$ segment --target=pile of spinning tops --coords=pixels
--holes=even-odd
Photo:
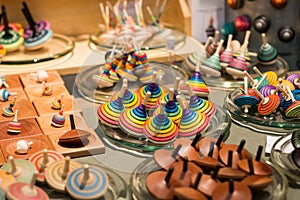
[[[22,11],[29,25],[23,28],[21,24],[17,23],[9,23],[5,6],[2,4],[2,16],[4,23],[0,27],[0,57],[4,56],[6,53],[11,52],[17,51],[23,44],[26,50],[34,50],[39,49],[42,47],[52,38],[53,34],[50,23],[47,21],[42,20],[38,21],[34,20],[28,7],[26,3],[27,2],[23,2],[23,6]]]
[[[292,74],[288,75],[285,79],[278,78],[276,72],[268,71],[262,74],[256,67],[252,68],[260,75],[256,78],[252,78],[245,70],[244,75],[244,87],[240,89],[244,92],[234,97],[234,103],[241,109],[246,113],[249,113],[255,115],[257,113],[262,116],[268,116],[279,111],[280,111],[285,118],[296,118],[300,117],[300,74]]]
[[[99,3],[100,12],[101,12],[104,23],[101,31],[103,32],[99,38],[99,42],[102,43],[111,42],[111,44],[125,44],[128,38],[132,37],[138,42],[146,42],[152,40],[152,41],[163,40],[160,42],[165,42],[166,36],[170,35],[171,31],[170,29],[160,29],[161,24],[159,24],[160,17],[162,16],[167,0],[163,0],[161,4],[157,0],[153,13],[149,6],[146,7],[149,14],[151,18],[151,26],[147,26],[144,19],[143,6],[143,0],[133,2],[134,6],[134,11],[127,5],[127,1],[123,1],[121,6],[119,1],[113,5],[108,1],[106,1],[106,5]],[[131,9],[130,13],[126,12]]]
[[[252,190],[257,194],[262,190],[272,184],[273,168],[260,160],[263,147],[259,145],[255,159],[244,147],[246,140],[242,140],[239,145],[233,144],[226,144],[222,142],[223,134],[218,139],[206,137],[198,141],[201,135],[197,134],[193,141],[185,138],[176,139],[174,142],[174,151],[161,149],[154,152],[154,159],[160,170],[151,172],[146,176],[145,185],[149,193],[157,199],[179,199],[236,199],[250,200],[253,196]]]
[[[121,91],[112,96],[110,101],[99,106],[97,112],[100,122],[105,125],[113,128],[120,129],[129,137],[137,139],[146,139],[155,144],[166,144],[171,142],[177,137],[188,137],[196,135],[198,133],[206,131],[209,125],[210,118],[215,112],[215,105],[211,102],[203,98],[196,96],[188,82],[185,83],[185,87],[188,89],[190,97],[188,102],[184,97],[180,95],[179,85],[180,79],[176,78],[174,88],[170,88],[168,92],[163,86],[156,83],[157,72],[153,72],[152,81],[149,83],[141,86],[134,91],[129,90],[126,79],[123,79],[123,83]]]
[[[87,164],[82,164],[70,159],[70,157],[64,157],[58,152],[50,150],[43,150],[32,155],[29,160],[15,159],[11,156],[9,157],[8,162],[0,168],[0,178],[1,186],[0,195],[1,199],[5,199],[5,197],[10,200],[21,199],[38,199],[45,200],[49,199],[48,194],[41,188],[35,185],[36,182],[41,183],[47,183],[49,187],[60,193],[68,193],[73,199],[97,199],[101,197],[106,193],[109,183],[108,177],[105,171],[101,168],[97,166],[90,166]]]
[[[193,70],[198,60],[201,61],[200,71],[208,77],[218,77],[225,74],[229,75],[235,80],[239,79],[243,79],[244,75],[244,71],[250,71],[252,61],[248,51],[248,45],[251,32],[250,31],[246,31],[243,44],[241,45],[237,40],[233,40],[232,41],[233,37],[230,33],[228,36],[227,43],[225,50],[222,46],[224,41],[222,40],[219,41],[219,31],[216,30],[214,40],[212,37],[208,37],[203,50],[194,54],[189,55],[186,60],[187,65]],[[278,54],[276,49],[266,41],[266,36],[263,32],[262,37],[262,44],[257,54],[257,60],[261,65],[266,66],[272,66],[277,60]]]
[[[114,86],[121,78],[125,78],[129,81],[135,82],[139,79],[143,83],[149,83],[151,80],[152,74],[154,70],[150,64],[148,59],[146,53],[142,52],[138,50],[132,46],[124,45],[123,51],[119,52],[115,52],[115,46],[109,54],[105,64],[99,68],[99,75],[94,75],[93,78],[96,81],[99,88],[105,88]],[[156,71],[158,74],[162,72],[160,71]]]

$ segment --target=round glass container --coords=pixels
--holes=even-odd
[[[121,177],[115,172],[102,165],[97,164],[97,166],[102,168],[106,173],[108,177],[109,183],[109,185],[107,191],[100,199],[107,200],[117,199],[122,200],[130,200],[131,198],[131,193],[129,187],[123,179],[122,177]],[[44,191],[48,194],[50,199],[58,199],[71,200],[72,198],[66,193],[60,193],[50,188],[49,188],[46,184],[41,186]]]
[[[283,136],[278,139],[274,144],[271,150],[270,158],[273,163],[282,170],[287,177],[291,185],[297,185],[298,188],[300,185],[300,168],[297,167],[294,163],[291,156],[291,152],[295,149],[294,148],[291,142],[291,138],[292,134],[288,134],[290,135]]]
[[[148,158],[148,159],[139,164],[136,168],[131,175],[130,185],[134,199],[155,199],[148,191],[146,187],[146,179],[149,173],[156,171],[161,169],[156,163],[153,158]],[[253,199],[264,200],[278,200],[285,199],[286,194],[287,190],[287,182],[286,178],[282,172],[275,166],[270,162],[266,161],[267,164],[272,167],[273,171],[273,175],[271,176],[273,180],[272,184],[260,191],[255,191],[253,194]]]
[[[110,33],[98,32],[90,35],[89,40],[89,46],[94,50],[103,50],[112,49],[114,45],[121,46],[126,43],[128,43],[127,40],[134,38],[137,44],[142,44],[141,50],[148,50],[162,48],[166,48],[166,41],[167,37],[171,35],[175,37],[175,48],[179,48],[179,46],[182,46],[186,38],[186,35],[172,29],[156,27],[152,26],[147,27],[143,28],[132,31],[126,31],[119,33]]]
[[[281,111],[274,112],[269,116],[262,116],[255,113],[244,113],[242,109],[235,105],[234,101],[235,97],[243,93],[241,89],[238,88],[230,92],[226,97],[224,105],[231,117],[233,121],[240,125],[251,129],[255,131],[268,134],[281,135],[285,135],[295,130],[300,128],[300,120],[297,118],[287,118],[283,116]]]
[[[75,44],[73,40],[66,36],[61,34],[54,33],[52,39],[49,40],[42,48],[35,50],[30,51],[26,50],[24,46],[20,47],[20,49],[16,51],[7,53],[7,54],[0,59],[0,64],[14,65],[27,64],[38,63],[42,62],[49,61],[60,58],[66,56],[74,50]]]

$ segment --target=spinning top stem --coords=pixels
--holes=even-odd
[[[175,79],[174,88],[174,92],[177,91],[178,91],[179,85],[181,78],[180,77],[176,77]]]
[[[222,132],[219,136],[217,141],[215,145],[219,148],[220,148],[222,142],[224,137],[224,135]]]
[[[15,111],[15,115],[13,121],[14,122],[18,122],[18,110]]]
[[[32,36],[35,37],[37,32],[34,21],[30,18],[30,13],[28,13],[28,11],[26,9],[22,8],[22,11],[29,25],[31,30],[32,30]]]
[[[127,88],[127,86],[122,86],[120,92],[118,96],[119,98],[123,98],[124,95]]]
[[[157,72],[155,70],[152,75],[152,83],[156,83],[157,76]]]
[[[35,171],[31,179],[29,184],[29,188],[31,191],[31,192],[35,193],[35,188],[34,188],[37,178],[37,176],[39,172],[37,171]]]
[[[247,30],[245,34],[244,40],[244,44],[246,41],[248,42],[250,38],[251,31]]]
[[[71,126],[71,130],[75,130],[76,128],[75,121],[74,120],[74,116],[75,115],[71,114],[69,116]]]
[[[191,97],[195,95],[188,81],[185,82],[187,83],[185,83],[187,87],[189,94],[190,98]]]
[[[160,105],[159,114],[164,115],[165,114],[164,111],[164,107],[166,103],[163,99],[160,103]]]
[[[45,149],[43,151],[43,155],[42,166],[46,166],[48,163],[49,162],[48,151],[49,150]]]
[[[68,156],[66,157],[65,158],[64,169],[63,170],[62,177],[66,177],[69,171],[70,167],[70,159],[72,159]]]
[[[250,81],[252,84],[253,86],[256,82],[250,74],[245,70],[244,71],[244,75],[247,76],[247,77]]]
[[[228,36],[227,43],[226,50],[231,51],[231,43],[233,36],[234,35],[230,34]]]
[[[164,179],[167,184],[168,185],[174,170],[174,168],[175,167],[171,166],[168,171],[166,175],[165,179]]]
[[[143,100],[142,105],[146,106],[147,102],[151,95],[151,93],[149,90],[146,94],[145,98]]]
[[[193,188],[196,189],[197,189],[201,179],[202,175],[202,173],[198,173],[196,177],[195,184],[194,182]]]
[[[263,75],[259,69],[255,66],[254,65],[253,69],[259,76],[263,76]]]
[[[181,144],[178,144],[176,148],[173,152],[171,156],[172,158],[177,159],[178,152],[179,152],[182,146]]]
[[[248,78],[246,75],[244,78],[244,92],[247,96],[248,94]]]
[[[238,147],[237,152],[239,154],[241,154],[246,142],[244,139],[242,139]]]
[[[89,165],[88,164],[84,164],[83,169],[84,170],[83,174],[82,181],[81,180],[82,185],[86,185],[87,181],[88,181],[90,176],[89,173]]]
[[[234,183],[232,178],[230,178],[229,181],[229,193],[232,194],[233,194],[234,190]]]
[[[221,167],[220,165],[217,165],[214,170],[211,176],[211,177],[214,181],[217,177],[219,171]]]
[[[169,93],[169,101],[173,101],[174,99],[174,88],[170,88]]]
[[[213,37],[209,36],[204,45],[204,49],[207,49],[209,45],[213,39]]]
[[[264,147],[260,145],[258,148],[255,159],[255,161],[260,161],[263,148]]]
[[[290,97],[292,100],[292,102],[296,101],[292,92],[291,91],[290,87],[288,86],[286,86],[286,88]]]
[[[187,172],[188,168],[188,158],[186,157],[184,157],[183,166],[182,172],[184,173]]]
[[[227,164],[229,168],[230,167],[231,169],[232,165],[233,153],[232,149],[231,151],[230,149],[228,152]]]
[[[253,163],[251,158],[248,159],[249,173],[250,175],[254,175],[254,170]]]
[[[9,28],[10,30],[8,23],[7,15],[6,13],[6,9],[4,5],[1,6],[2,10],[2,15],[4,23],[4,29],[5,33],[3,37],[6,38],[10,38],[12,36],[9,32]]]
[[[266,98],[260,93],[256,87],[253,87],[253,91],[261,98],[263,104],[266,104],[269,100],[269,99],[267,96]]]
[[[201,133],[197,133],[193,140],[191,144],[192,147],[196,148],[196,144],[197,144],[201,136]]]
[[[219,55],[223,44],[225,42],[223,41],[225,40],[221,39],[216,50],[214,54],[217,55]]]
[[[267,45],[266,35],[267,34],[263,33],[261,34],[262,40],[263,45]]]
[[[267,77],[267,74],[264,74],[257,84],[254,86],[257,88],[262,84]]]
[[[219,39],[219,34],[220,34],[218,30],[215,31],[214,41],[216,44]]]
[[[9,156],[8,158],[10,166],[11,169],[10,174],[14,175],[17,171],[17,169],[13,156]]]

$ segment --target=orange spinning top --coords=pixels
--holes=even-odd
[[[268,95],[267,97],[263,97],[263,95],[256,89],[258,88],[253,88],[253,89],[256,93],[261,99],[260,103],[258,105],[258,113],[261,115],[269,115],[277,109],[280,104],[280,97],[275,94]]]

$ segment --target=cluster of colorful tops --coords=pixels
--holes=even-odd
[[[246,30],[244,41],[242,45],[236,40],[232,40],[234,35],[229,34],[227,41],[227,45],[225,49],[223,47],[224,40],[219,40],[219,31],[216,31],[214,39],[210,36],[206,42],[203,50],[194,54],[189,55],[186,60],[187,64],[193,69],[199,59],[203,65],[200,68],[201,72],[205,73],[206,76],[211,77],[218,77],[224,74],[230,75],[234,79],[243,79],[244,75],[243,72],[244,70],[249,71],[253,61],[250,56],[248,50],[248,45],[251,32]],[[276,61],[278,56],[277,50],[271,45],[266,41],[266,36],[263,32],[262,37],[262,44],[257,54],[257,61],[261,64],[267,66],[273,65]]]
[[[244,92],[234,98],[234,103],[239,107],[245,112],[254,114],[257,113],[262,116],[271,115],[275,112],[280,111],[284,117],[291,118],[295,118],[300,117],[300,74],[292,74],[288,75],[285,79],[278,78],[276,72],[269,71],[264,73],[253,79],[249,74],[245,73],[246,77],[244,79],[244,86],[240,89]]]
[[[184,97],[180,95],[179,84],[175,82],[175,87],[170,89],[168,91],[162,86],[156,83],[157,72],[154,72],[150,83],[141,86],[134,91],[129,90],[127,86],[124,82],[120,92],[113,95],[110,101],[99,106],[97,113],[101,123],[112,128],[119,128],[125,132],[130,137],[143,139],[147,138],[150,141],[157,144],[165,144],[170,142],[178,136],[183,137],[187,137],[192,136],[200,132],[204,132],[209,127],[209,118],[215,113],[215,105],[211,102],[205,99],[198,97],[192,92],[188,102]],[[191,89],[189,83],[187,87]]]
[[[93,77],[97,82],[99,88],[112,87],[116,83],[122,78],[126,78],[129,81],[137,81],[138,79],[143,83],[149,83],[151,80],[152,74],[154,70],[150,64],[145,52],[138,51],[137,49],[132,46],[128,46],[126,51],[118,52],[112,51],[106,60],[105,64],[99,68],[99,75],[94,75]],[[162,72],[159,70],[155,71],[159,74]]]
[[[8,52],[12,52],[18,50],[23,44],[27,50],[35,50],[41,48],[45,43],[51,39],[53,35],[53,31],[51,30],[51,26],[49,22],[44,20],[36,21],[35,22],[33,18],[26,3],[24,1],[22,11],[29,25],[27,25],[24,29],[20,23],[9,23],[7,18],[6,9],[4,5],[2,5],[2,11],[3,25],[0,26],[0,56],[4,56]]]
[[[199,140],[202,135],[197,135],[193,141],[186,138],[179,138],[174,141],[173,150],[160,149],[154,152],[154,160],[158,167],[153,171],[149,172],[146,177],[145,184],[148,191],[155,199],[215,199],[217,200],[224,199],[225,195],[229,199],[240,199],[251,200],[253,196],[268,187],[273,181],[273,168],[269,165],[260,160],[261,154],[263,149],[260,145],[254,158],[249,151],[244,148],[245,140],[241,140],[240,144],[226,144],[222,142],[223,134],[218,138],[214,138],[206,137]]]

